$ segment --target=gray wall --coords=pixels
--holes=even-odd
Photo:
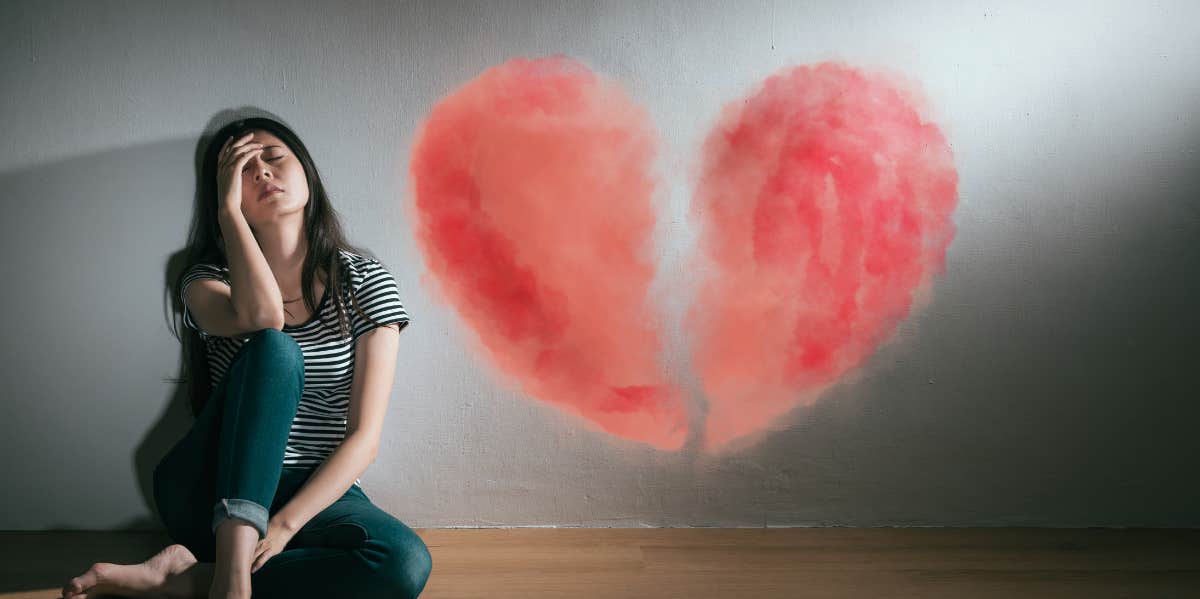
[[[309,145],[352,237],[391,265],[414,322],[404,334],[381,454],[362,479],[374,501],[413,527],[496,526],[740,526],[879,525],[1200,526],[1195,382],[1200,223],[1197,108],[1200,104],[1200,5],[1187,1],[1146,3],[1061,2],[1040,9],[976,2],[884,2],[575,3],[195,2],[38,2],[5,2],[0,10],[0,175],[5,203],[0,235],[3,315],[0,530],[157,528],[148,486],[151,467],[190,423],[180,395],[166,379],[180,375],[180,349],[170,330],[166,276],[185,240],[195,180],[193,153],[200,134],[246,108],[263,108],[290,121]],[[954,151],[960,179],[957,233],[929,304],[902,323],[895,339],[812,406],[794,412],[792,425],[745,451],[715,458],[693,450],[661,452],[594,432],[567,414],[511,392],[467,346],[468,330],[421,286],[422,263],[400,202],[414,129],[440,97],[505,58],[564,53],[621,82],[655,119],[667,165],[688,162],[723,105],[786,65],[833,59],[901,71],[921,84]],[[658,263],[664,287],[687,282],[689,183],[682,174],[662,181],[670,190],[658,235],[672,241]],[[689,371],[677,332],[687,295],[669,295],[666,362],[684,379]]]

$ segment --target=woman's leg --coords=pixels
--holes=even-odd
[[[258,530],[258,539],[265,537],[268,528],[269,512],[280,477],[285,447],[304,386],[304,358],[298,343],[285,333],[274,329],[263,329],[245,343],[244,352],[230,368],[230,377],[225,389],[215,486],[217,500],[212,511],[211,529],[214,533],[226,518],[235,517],[251,524]]]
[[[210,398],[188,434],[169,451],[153,472],[155,500],[169,535],[178,542],[188,547],[202,563],[216,560],[216,531],[226,519],[233,518],[255,527],[261,539],[267,530],[269,512],[280,477],[285,444],[297,409],[304,382],[303,355],[295,339],[276,329],[264,329],[254,334],[238,351],[229,370]]]
[[[336,597],[349,599],[416,598],[423,590],[432,570],[432,560],[427,547],[418,535],[401,521],[374,505],[359,487],[353,485],[344,495],[303,526],[284,550],[270,559],[250,577],[255,599]],[[307,476],[293,476],[281,482],[274,509],[279,507],[304,484]]]

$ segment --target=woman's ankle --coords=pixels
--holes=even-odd
[[[220,524],[216,532],[216,555],[215,570],[218,578],[229,577],[244,578],[248,581],[254,554],[259,538],[259,531],[252,525],[242,520],[235,518],[228,518]]]

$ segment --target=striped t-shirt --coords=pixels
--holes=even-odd
[[[351,338],[340,340],[336,307],[330,299],[328,285],[317,308],[307,322],[299,325],[284,325],[282,331],[295,339],[303,352],[305,376],[302,397],[287,440],[283,462],[284,467],[315,467],[328,458],[345,437],[348,407],[355,361],[355,339],[377,325],[359,316],[350,301],[349,290],[343,284],[343,292]],[[379,261],[340,249],[340,260],[346,276],[357,293],[358,306],[367,314],[382,324],[399,323],[402,330],[410,319],[400,300],[394,277]],[[212,335],[199,328],[184,303],[183,321],[198,332],[205,343],[212,389],[216,389],[240,347],[250,337],[236,338]],[[181,296],[185,293],[188,285],[197,279],[212,278],[230,284],[229,271],[225,266],[200,263],[189,268],[182,281]],[[356,479],[354,484],[361,486],[361,479]]]

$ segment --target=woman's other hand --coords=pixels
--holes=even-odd
[[[282,525],[278,520],[270,519],[266,536],[259,541],[253,553],[253,558],[251,564],[251,575],[259,569],[272,557],[283,550],[294,536],[295,532]]]

